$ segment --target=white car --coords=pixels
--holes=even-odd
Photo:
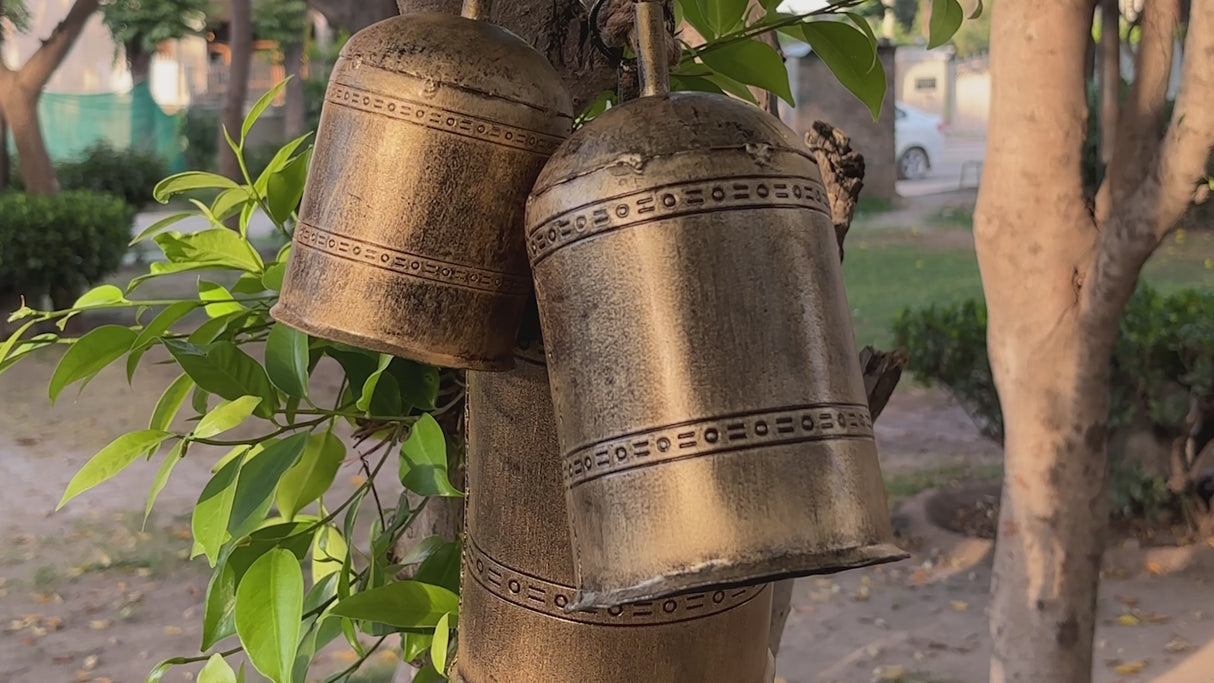
[[[939,117],[921,111],[900,102],[895,102],[895,155],[899,179],[917,179],[925,177],[933,166],[941,161],[943,148],[943,123]]]

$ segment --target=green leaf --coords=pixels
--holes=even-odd
[[[9,355],[25,333],[38,321],[35,319],[27,322],[22,325],[11,334],[0,346],[0,364],[8,360]]]
[[[882,62],[875,57],[875,50],[865,34],[843,22],[817,21],[801,24],[794,28],[799,32],[799,37],[810,45],[814,52],[832,72],[842,85],[859,98],[871,111],[875,120],[879,115],[886,88],[886,78]]]
[[[747,0],[696,0],[702,13],[719,36],[730,32],[740,24],[748,4]]]
[[[757,104],[757,100],[754,94],[749,87],[745,84],[730,77],[723,73],[717,72],[713,72],[704,78],[717,87],[718,91],[726,93],[753,104]]]
[[[183,369],[201,389],[229,400],[251,395],[262,397],[262,401],[254,412],[259,416],[267,419],[272,417],[278,406],[277,394],[263,369],[253,358],[230,342],[215,342],[204,347],[175,340],[165,340],[164,344]]]
[[[406,632],[401,633],[402,661],[408,663],[412,663],[424,654],[428,653],[432,645],[434,636],[435,635],[418,632]]]
[[[77,299],[71,308],[77,309],[94,307],[111,304],[116,304],[131,303],[126,300],[122,290],[114,285],[101,285],[87,292]]]
[[[460,584],[460,577],[462,550],[460,542],[456,541],[444,541],[441,546],[427,556],[417,568],[413,578],[428,584],[441,586],[458,593]]]
[[[284,79],[278,83],[263,95],[259,99],[252,107],[244,120],[241,130],[240,142],[242,146],[251,128],[260,117],[265,110],[281,92],[286,85],[289,79]]]
[[[236,457],[223,466],[210,480],[204,488],[194,508],[191,523],[192,533],[196,543],[201,547],[212,567],[216,565],[220,548],[227,537],[227,530],[237,486],[237,481],[243,457]]]
[[[217,318],[249,310],[244,305],[234,300],[233,295],[224,287],[218,284],[200,279],[198,284],[199,298],[202,302],[207,302],[204,309],[209,318]]]
[[[226,177],[213,173],[198,171],[188,171],[173,175],[159,182],[154,189],[153,196],[160,203],[167,203],[168,199],[174,195],[200,189],[228,189],[239,188],[238,184]]]
[[[319,583],[329,576],[341,572],[348,552],[348,544],[336,528],[329,526],[325,526],[316,535],[312,548],[312,563],[311,567],[313,583]]]
[[[216,653],[211,656],[207,663],[200,671],[196,680],[199,683],[236,683],[236,675],[233,669],[227,664],[222,655]]]
[[[211,213],[217,221],[222,221],[236,214],[248,203],[256,201],[245,186],[226,190],[216,197],[210,208]]]
[[[170,263],[177,265],[187,265],[191,269],[227,268],[259,273],[264,270],[264,264],[260,256],[252,246],[237,233],[227,229],[216,228],[186,235],[176,231],[157,234],[154,239]],[[165,264],[152,264],[151,272],[157,272],[156,266]]]
[[[949,41],[960,27],[964,17],[964,11],[958,0],[932,0],[929,24],[929,33],[928,48],[931,49],[943,45]]]
[[[460,492],[451,485],[447,472],[448,468],[445,438],[441,428],[431,414],[423,414],[413,426],[408,437],[401,447],[399,471],[402,484],[412,492],[425,496],[463,496]]]
[[[160,683],[164,675],[174,666],[192,663],[192,660],[182,657],[177,657],[162,661],[151,671],[145,681],[145,683]]]
[[[247,419],[262,399],[257,396],[244,396],[234,400],[222,402],[203,417],[193,431],[192,437],[196,439],[208,439],[236,427]]]
[[[354,594],[338,602],[332,613],[338,616],[384,624],[401,628],[433,628],[444,615],[457,613],[459,598],[455,593],[444,588],[415,581],[398,581],[371,590]]]
[[[388,367],[387,372],[394,377],[401,397],[410,405],[425,411],[435,411],[440,381],[440,374],[437,367],[400,358],[394,358]]]
[[[158,400],[149,423],[149,430],[168,431],[186,396],[195,385],[187,374],[182,374],[169,385]]]
[[[291,159],[295,151],[312,136],[313,132],[309,131],[281,147],[260,174],[254,184],[254,190],[261,196],[266,196],[270,177],[284,168]]]
[[[281,514],[290,521],[300,509],[317,499],[327,491],[334,481],[338,470],[346,455],[345,444],[330,431],[310,436],[298,462],[285,472],[280,479],[276,492],[276,502]]]
[[[84,335],[72,345],[60,360],[49,383],[49,396],[53,404],[65,387],[75,382],[84,380],[85,385],[94,376],[112,362],[129,351],[137,336],[135,332],[126,327],[118,325],[106,325],[97,328]]]
[[[713,41],[719,34],[709,20],[704,10],[703,4],[704,0],[678,0],[679,7],[684,18],[706,41]]]
[[[436,670],[432,664],[428,664],[417,672],[412,679],[412,683],[443,683],[447,681],[447,678]]]
[[[671,75],[671,89],[675,91],[688,91],[709,92],[713,93],[724,94],[724,90],[710,79],[706,77],[695,75]],[[749,95],[749,89],[742,88],[746,90]]]
[[[141,358],[152,343],[166,333],[172,325],[201,305],[198,301],[179,301],[168,306],[141,330],[134,342],[127,363],[127,372],[128,382],[132,379]]]
[[[309,377],[309,362],[308,335],[281,323],[275,323],[271,329],[265,347],[265,366],[270,382],[288,396],[300,398],[306,397]]]
[[[339,362],[345,372],[351,390],[361,392],[356,395],[356,400],[365,405],[366,387],[372,375],[378,371],[382,356],[368,351],[330,347],[325,352]],[[373,384],[374,391],[371,395],[367,412],[373,415],[384,416],[394,416],[403,413],[400,391],[393,375],[382,375]]]
[[[974,20],[980,18],[984,10],[983,0],[976,0],[975,6],[968,18]]]
[[[61,509],[66,502],[116,475],[148,451],[172,436],[166,432],[154,430],[145,430],[126,434],[116,439],[91,458],[70,481],[62,498],[55,509]]]
[[[176,443],[164,459],[152,483],[145,505],[145,512],[143,523],[144,527],[157,498],[167,483],[173,469],[182,458],[184,454],[187,442],[183,440]]]
[[[290,683],[301,625],[304,584],[299,562],[289,551],[278,549],[266,553],[252,565],[238,585],[236,593],[235,620],[237,633],[253,666],[274,683]]]
[[[248,311],[239,311],[208,320],[196,328],[186,339],[188,343],[196,345],[206,345],[215,341],[231,327],[239,327],[239,323],[251,313]]]
[[[264,288],[273,291],[278,292],[282,290],[286,269],[286,261],[280,261],[267,267],[265,272],[262,277],[261,282]]]
[[[130,241],[128,246],[132,246],[138,243],[180,221],[195,216],[195,212],[177,212],[155,222]]]
[[[877,49],[878,45],[878,39],[867,19],[863,16],[855,12],[847,12],[847,16],[854,26],[860,30],[867,37],[872,48],[873,61],[876,61],[878,57]]]
[[[445,672],[447,667],[447,661],[450,633],[449,621],[451,614],[444,614],[439,620],[435,627],[435,631],[431,648],[431,658],[435,668],[439,672]]]
[[[221,561],[213,572],[209,581],[204,606],[202,643],[199,650],[206,651],[222,640],[235,634],[234,612],[235,604],[236,575],[226,561]]]
[[[271,218],[279,224],[284,224],[296,210],[303,195],[311,153],[306,152],[291,160],[284,168],[269,177],[267,188],[266,203]]]
[[[361,394],[355,406],[361,411],[366,412],[370,407],[377,385],[393,359],[393,355],[380,353],[378,358],[376,370],[364,381]]]
[[[298,461],[306,446],[309,436],[307,432],[299,432],[265,447],[263,451],[251,458],[247,458],[240,471],[228,527],[229,533],[235,538],[241,537],[262,521],[268,509],[276,487],[284,473]]]
[[[747,84],[772,92],[791,105],[793,101],[787,70],[784,61],[773,47],[757,40],[749,39],[741,41],[721,44],[718,48],[707,50],[701,54],[701,60],[715,71]]]

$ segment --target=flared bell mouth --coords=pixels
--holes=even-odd
[[[418,362],[446,368],[454,368],[478,371],[500,372],[515,369],[515,360],[512,353],[499,358],[470,358],[435,352],[429,349],[405,344],[394,344],[381,339],[341,328],[309,322],[305,317],[298,315],[280,301],[271,308],[270,317],[274,320],[297,330],[324,340],[341,343]]]
[[[768,583],[786,579],[829,574],[908,559],[909,554],[891,543],[878,543],[836,551],[807,553],[789,553],[780,558],[744,563],[732,563],[727,566],[705,565],[683,572],[665,576],[632,586],[608,591],[579,590],[574,601],[566,608],[567,612],[610,608],[631,603],[660,600],[700,591],[737,589],[761,583]]]

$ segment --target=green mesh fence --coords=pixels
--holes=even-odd
[[[146,83],[141,83],[127,93],[77,94],[43,93],[39,102],[39,116],[44,138],[52,158],[57,161],[77,158],[90,145],[103,141],[118,149],[141,147],[153,150],[166,161],[173,172],[184,170],[184,139],[181,133],[184,111],[171,115],[164,112],[154,100]]]

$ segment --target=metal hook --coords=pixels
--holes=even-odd
[[[613,67],[618,68],[625,60],[625,54],[623,48],[614,48],[606,44],[603,39],[600,27],[600,13],[608,0],[595,0],[589,12],[588,22],[590,26],[591,37],[595,48],[606,58]]]

